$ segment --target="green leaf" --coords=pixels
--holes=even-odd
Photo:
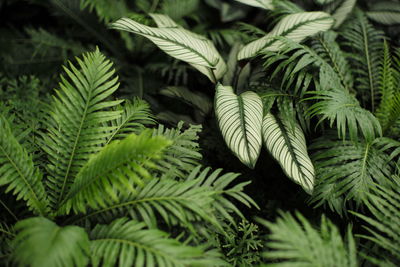
[[[151,137],[150,132],[146,131],[138,135],[133,134],[120,141],[114,141],[105,147],[88,161],[77,175],[61,210],[62,213],[68,214],[72,208],[75,212],[85,212],[88,207],[94,208],[103,207],[107,204],[118,199],[117,191],[135,191],[134,186],[144,186],[144,181],[142,180],[152,178],[149,169],[155,169],[154,161],[161,158],[162,152],[171,142],[160,136]]]
[[[128,18],[122,18],[115,22],[111,25],[114,29],[132,32],[148,38],[162,50],[169,55],[175,58],[186,62],[190,64],[201,72],[206,75],[214,82],[220,79],[226,71],[226,64],[211,41],[202,36],[193,33],[176,25],[170,18],[159,14],[151,14],[160,28],[151,27],[141,24]]]
[[[0,114],[0,186],[6,186],[5,192],[11,192],[15,195],[17,199],[23,199],[27,204],[30,210],[32,210],[35,214],[46,215],[50,212],[48,205],[48,201],[42,178],[43,176],[39,169],[33,165],[32,158],[16,139],[12,132],[9,124],[5,117]]]
[[[15,248],[13,257],[20,266],[45,267],[49,267],[86,266],[88,262],[88,257],[90,252],[89,241],[88,237],[84,229],[77,226],[72,226],[60,227],[53,222],[43,217],[35,217],[20,221],[16,224],[15,228],[17,235],[14,241]]]
[[[269,236],[270,240],[266,243],[269,250],[263,256],[274,263],[265,266],[285,267],[290,266],[296,267],[305,266],[338,266],[355,267],[359,266],[358,264],[355,241],[352,234],[351,227],[347,227],[347,241],[343,240],[339,230],[328,218],[322,217],[320,226],[316,230],[312,224],[298,212],[295,217],[289,213],[282,213],[275,223],[259,220],[272,232]]]
[[[326,12],[330,13],[335,20],[335,23],[333,27],[335,29],[339,28],[342,24],[347,18],[352,11],[355,5],[357,0],[339,0],[341,1],[336,1],[332,3],[325,8]]]
[[[299,42],[303,41],[304,39],[317,33],[323,31],[330,29],[334,22],[334,20],[329,14],[322,12],[302,12],[285,16],[273,29],[272,31],[262,38],[248,44],[241,49],[238,55],[239,60],[256,56],[259,52],[272,51],[278,51],[282,46],[282,42],[274,38],[279,36],[286,37],[294,41]]]
[[[346,210],[346,206],[339,207],[335,205],[339,197],[344,197],[346,201],[354,200],[358,206],[366,202],[368,192],[372,189],[374,183],[385,184],[391,176],[393,169],[393,165],[390,161],[388,156],[379,146],[378,139],[373,142],[367,142],[363,141],[356,143],[352,141],[322,138],[311,145],[310,149],[317,151],[311,155],[315,164],[317,181],[312,200],[318,206],[328,203],[330,208],[340,213],[344,210]]]
[[[368,225],[363,226],[369,234],[360,236],[372,241],[396,258],[400,260],[400,203],[400,198],[398,194],[400,187],[398,183],[390,183],[386,186],[375,185],[371,187],[371,191],[368,195],[368,201],[367,206],[368,208],[375,218],[372,218],[359,213],[351,212],[354,214],[364,220]],[[382,256],[387,257],[385,252]],[[394,178],[398,180],[399,176]]]
[[[362,108],[356,98],[346,91],[339,89],[333,89],[329,90],[310,92],[316,96],[307,99],[314,99],[318,101],[309,108],[308,112],[310,116],[321,115],[320,121],[319,123],[326,119],[330,121],[331,128],[335,122],[335,120],[339,138],[345,139],[348,132],[351,140],[358,140],[360,131],[365,138],[365,139],[371,141],[375,139],[375,137],[382,135],[381,127],[378,120],[372,113],[367,110]]]
[[[270,10],[274,9],[273,2],[273,0],[235,0],[235,1],[248,5],[264,9]]]
[[[393,25],[400,24],[400,4],[399,2],[387,1],[382,1],[378,2],[375,2],[367,13],[368,18],[369,18],[379,23],[386,25]]]
[[[188,246],[182,244],[176,240],[168,237],[167,233],[154,229],[145,229],[145,224],[137,221],[130,221],[125,218],[116,220],[109,225],[97,225],[90,235],[92,256],[91,261],[94,266],[112,267],[117,265],[122,267],[137,266],[173,266],[180,267],[196,265],[203,266],[209,266],[210,262],[203,262],[204,253],[202,249]]]
[[[241,162],[250,168],[254,168],[259,155],[262,144],[261,127],[262,124],[263,110],[262,102],[259,96],[255,92],[248,91],[238,96],[233,91],[232,87],[219,84],[217,86],[215,98],[215,110],[220,130],[228,146],[234,154],[238,157]]]
[[[156,124],[150,111],[150,107],[148,103],[136,97],[133,101],[125,101],[123,104],[116,107],[115,110],[122,112],[120,117],[110,122],[113,127],[111,132],[107,138],[106,145],[115,139],[117,140],[122,139],[132,133],[138,134],[145,129],[145,125],[151,125]]]
[[[308,155],[305,137],[299,125],[296,122],[294,129],[291,125],[291,123],[281,118],[276,117],[270,113],[264,116],[262,129],[263,133],[263,140],[267,149],[279,163],[288,177],[298,184],[302,186],[305,191],[310,194],[312,193],[314,185],[315,175],[314,167]]]
[[[375,112],[375,106],[377,101],[377,97],[379,84],[379,65],[381,61],[381,56],[383,45],[384,35],[382,31],[376,30],[368,20],[363,12],[357,9],[351,19],[345,25],[343,29],[342,34],[345,40],[344,45],[353,52],[348,54],[356,80],[355,85],[357,92],[360,96],[364,107],[366,107],[368,102],[371,112]]]
[[[77,59],[80,70],[70,63],[68,68],[64,68],[69,80],[61,76],[60,90],[56,90],[45,121],[43,122],[47,127],[47,131],[43,134],[44,144],[43,148],[48,155],[49,164],[47,169],[49,173],[47,183],[51,204],[56,209],[65,197],[74,180],[75,176],[90,157],[99,151],[104,143],[106,138],[114,128],[106,125],[107,123],[118,118],[121,111],[108,110],[123,101],[109,101],[105,100],[118,89],[117,77],[113,78],[114,72],[111,62],[98,50],[94,52],[83,54],[83,60]]]
[[[332,2],[336,0],[314,0],[314,2],[320,5],[324,5],[332,3]]]

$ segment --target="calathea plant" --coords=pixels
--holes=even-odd
[[[60,266],[155,266],[217,266],[226,264],[220,247],[207,241],[210,233],[229,236],[230,229],[236,227],[236,216],[243,216],[230,197],[250,207],[256,205],[242,190],[246,183],[238,183],[233,186],[228,186],[238,175],[230,173],[222,174],[220,170],[212,171],[199,165],[201,156],[198,152],[196,140],[199,127],[193,126],[183,132],[179,129],[165,129],[161,126],[156,129],[146,129],[146,125],[154,123],[147,104],[138,98],[132,102],[112,99],[112,95],[120,86],[111,63],[97,50],[77,59],[78,65],[71,64],[64,68],[66,75],[61,77],[60,87],[44,110],[36,138],[27,138],[26,132],[31,130],[29,124],[15,123],[15,117],[2,108],[0,115],[0,204],[7,215],[0,218],[0,254],[1,262],[19,266],[49,267]],[[16,206],[12,196],[21,203]]]
[[[280,164],[285,172],[290,178],[303,187],[305,191],[312,193],[314,184],[314,167],[308,155],[302,130],[298,125],[293,125],[285,121],[285,118],[269,113],[262,100],[258,94],[250,90],[238,95],[230,83],[236,72],[237,61],[254,56],[264,51],[278,51],[282,46],[282,42],[276,39],[277,36],[285,36],[299,42],[319,32],[327,30],[332,27],[334,20],[329,14],[322,12],[301,12],[285,16],[265,37],[254,41],[241,48],[237,53],[235,60],[227,65],[210,40],[202,36],[187,30],[178,25],[168,16],[160,14],[149,14],[153,19],[157,27],[151,27],[127,18],[123,18],[113,23],[111,28],[132,32],[144,36],[150,40],[165,52],[171,56],[188,63],[208,77],[216,86],[214,109],[218,120],[220,130],[228,146],[239,159],[250,168],[254,168],[260,153],[263,142],[267,149]],[[272,8],[272,1],[238,1],[266,9]]]

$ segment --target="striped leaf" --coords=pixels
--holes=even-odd
[[[215,110],[219,125],[220,130],[228,146],[234,154],[238,157],[241,162],[250,168],[254,168],[259,155],[262,144],[261,125],[262,127],[263,108],[261,98],[254,92],[248,91],[238,96],[233,91],[232,87],[219,84],[217,86],[215,100]]]
[[[305,191],[310,194],[312,193],[314,185],[315,175],[314,167],[308,155],[306,144],[305,137],[299,125],[297,123],[293,129],[290,123],[272,115],[270,112],[264,117],[262,127],[263,140],[267,149],[279,163],[288,177],[298,184],[302,186]]]
[[[248,5],[252,6],[269,10],[273,10],[274,6],[273,5],[273,0],[235,0],[238,2]]]
[[[301,13],[290,14],[285,17],[265,36],[248,44],[241,49],[238,55],[239,60],[252,57],[257,55],[257,53],[265,51],[278,51],[283,43],[275,38],[279,36],[285,37],[297,42],[301,42],[306,38],[320,32],[330,29],[334,22],[334,19],[328,14],[324,12],[299,12]]]
[[[398,2],[385,1],[383,2],[376,2],[367,13],[368,18],[369,18],[379,23],[386,25],[391,25],[400,24],[400,3]]]
[[[126,31],[138,34],[145,37],[150,40],[162,50],[170,56],[188,63],[205,75],[213,82],[216,83],[223,75],[226,71],[226,64],[211,41],[204,37],[189,31],[177,25],[172,19],[167,16],[159,14],[151,14],[158,27],[150,27],[139,23],[128,18],[122,18],[112,24],[112,28]]]
[[[314,0],[314,2],[320,5],[324,5],[332,3],[334,0]]]
[[[335,20],[335,24],[334,24],[333,28],[337,29],[346,19],[348,16],[352,11],[355,5],[357,0],[340,0],[342,1],[338,1],[334,2],[326,7],[326,12],[330,13]]]

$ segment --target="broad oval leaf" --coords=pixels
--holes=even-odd
[[[252,57],[263,51],[277,51],[282,47],[282,42],[274,37],[280,36],[285,37],[297,42],[300,42],[306,38],[320,32],[325,31],[331,28],[335,20],[327,13],[323,12],[299,12],[301,13],[290,14],[285,17],[265,36],[248,44],[242,48],[238,55],[238,60]]]
[[[235,0],[238,2],[255,7],[261,8],[269,10],[273,10],[274,8],[273,4],[273,0]]]
[[[205,75],[213,82],[216,83],[223,75],[226,71],[226,64],[210,40],[202,36],[189,31],[177,25],[172,19],[167,16],[159,14],[150,14],[158,26],[158,28],[141,24],[128,18],[122,18],[111,24],[112,28],[126,31],[138,34],[145,37],[150,40],[162,50],[170,56],[188,63]]]
[[[231,150],[239,159],[243,163],[250,168],[254,168],[259,155],[262,144],[261,125],[262,127],[263,108],[261,99],[256,93],[249,91],[245,92],[240,95],[236,95],[233,91],[232,87],[218,84],[216,89],[215,104],[215,110],[220,130],[228,146]]]
[[[264,117],[262,126],[263,138],[264,143],[267,149],[272,155],[277,160],[288,177],[298,184],[302,186],[307,193],[311,194],[313,190],[315,178],[315,170],[307,151],[305,137],[299,125],[297,123],[293,128],[289,122],[276,117],[270,113],[269,113]]]
[[[386,1],[382,2],[378,2],[374,4],[369,12],[367,12],[367,16],[371,19],[379,23],[386,25],[391,25],[400,24],[400,3],[396,2]]]

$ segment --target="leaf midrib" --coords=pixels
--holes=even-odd
[[[91,87],[94,85],[91,84],[89,89],[84,111],[81,118],[80,124],[78,130],[71,153],[63,181],[63,183],[59,197],[56,203],[56,209],[58,209],[60,203],[63,199],[64,192],[66,189],[66,185],[74,158],[75,157],[75,153],[77,146],[79,139],[80,141],[81,132],[83,128],[83,124],[86,120],[88,108],[91,101],[92,93],[93,88]]]
[[[20,169],[16,164],[12,158],[11,159],[8,153],[7,153],[3,147],[4,146],[0,146],[0,148],[2,152],[7,158],[10,163],[14,168],[17,172],[19,176],[23,179],[24,183],[26,184],[28,188],[35,200],[37,206],[36,207],[38,210],[40,215],[45,215],[43,212],[41,205],[42,204],[37,195],[30,184],[26,179],[25,174],[24,176]]]

